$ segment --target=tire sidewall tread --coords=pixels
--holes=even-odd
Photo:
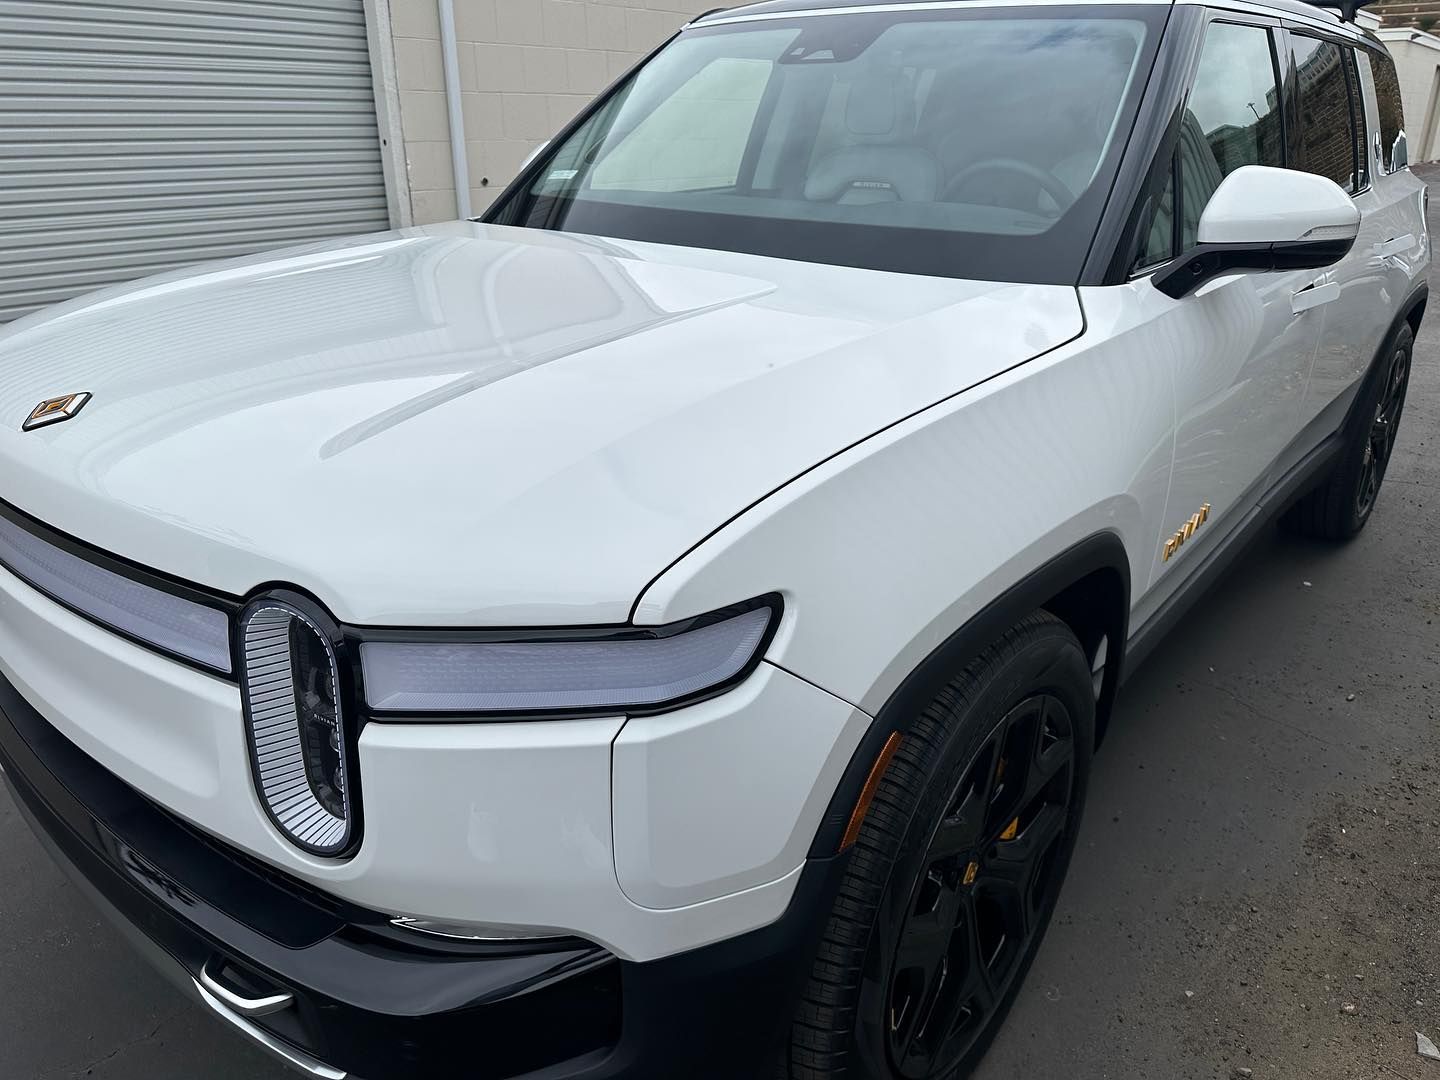
[[[787,1076],[792,1080],[832,1080],[839,1077],[869,1077],[856,1044],[857,1014],[866,967],[880,962],[889,943],[872,953],[883,898],[892,887],[905,889],[907,899],[913,883],[896,879],[925,849],[934,824],[968,764],[1001,719],[1022,699],[1044,691],[1061,698],[1071,713],[1075,743],[1075,808],[1055,871],[1064,874],[1084,804],[1094,740],[1095,708],[1090,669],[1083,648],[1067,625],[1044,611],[1026,617],[964,667],[914,719],[882,778],[853,849],[793,1023]],[[961,1076],[977,1060],[1000,1025],[1042,936],[1050,911],[1044,911],[1029,953],[1020,960],[1013,984],[959,1072]]]

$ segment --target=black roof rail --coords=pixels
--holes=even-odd
[[[692,22],[699,22],[709,17],[726,11],[731,9],[722,6],[709,9],[693,17]]]
[[[1308,0],[1315,6],[1339,11],[1342,21],[1354,23],[1359,10],[1376,1],[1374,0]]]

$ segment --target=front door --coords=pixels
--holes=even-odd
[[[1202,554],[1245,520],[1272,477],[1277,461],[1298,432],[1299,410],[1333,291],[1321,291],[1323,272],[1234,273],[1216,278],[1176,303],[1177,323],[1192,341],[1172,352],[1177,417],[1174,466],[1164,528],[1156,549],[1150,602],[1159,603],[1183,582]],[[1195,246],[1201,213],[1225,175],[1246,164],[1284,166],[1285,158],[1277,45],[1278,34],[1264,24],[1233,21],[1228,14],[1208,25],[1197,71],[1186,105],[1167,202],[1172,208],[1179,252]]]

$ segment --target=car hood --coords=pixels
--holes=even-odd
[[[644,587],[673,561],[745,508],[833,454],[920,410],[1078,335],[1083,321],[1074,289],[928,278],[456,222],[169,274],[64,305],[0,331],[0,498],[63,531],[127,559],[239,597],[268,582],[298,585],[327,603],[341,619],[363,625],[520,625],[623,623]],[[74,420],[22,434],[21,425],[40,400],[83,391],[94,396]]]

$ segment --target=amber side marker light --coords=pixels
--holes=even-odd
[[[845,852],[855,844],[866,816],[875,796],[884,773],[903,740],[901,733],[897,731],[891,734],[876,759],[868,776],[853,812],[839,848],[839,853]]]

